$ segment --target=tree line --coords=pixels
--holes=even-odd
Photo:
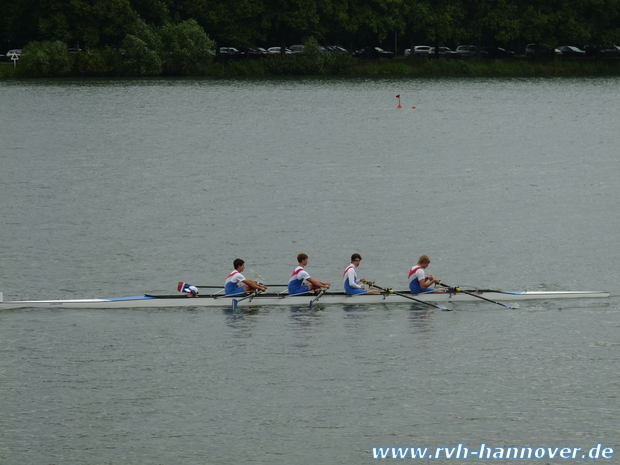
[[[323,44],[338,44],[352,50],[362,46],[377,45],[398,52],[415,44],[454,45],[465,43],[480,45],[502,45],[520,52],[527,42],[545,43],[551,46],[562,44],[579,45],[588,44],[605,46],[620,43],[620,0],[406,0],[70,0],[0,0],[0,41],[7,50],[35,43],[39,53],[43,53],[54,44],[65,44],[69,48],[90,51],[92,61],[105,61],[112,51],[121,51],[127,55],[151,51],[159,57],[139,65],[167,71],[167,53],[183,63],[189,73],[192,61],[202,58],[209,59],[207,50],[214,50],[221,46],[233,46],[241,49],[262,46],[289,46],[312,38]],[[92,62],[82,66],[95,66]]]

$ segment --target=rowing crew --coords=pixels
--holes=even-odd
[[[307,254],[301,252],[297,257],[298,265],[292,273],[287,286],[289,296],[298,295],[319,294],[321,290],[330,288],[332,283],[320,281],[311,277],[305,268],[308,264],[309,258]],[[269,287],[259,282],[248,279],[242,274],[245,269],[245,263],[242,259],[236,258],[233,263],[234,270],[226,277],[224,288],[225,296],[238,296],[257,291],[264,291]],[[431,285],[441,282],[432,275],[426,276],[425,271],[431,261],[427,255],[422,255],[415,266],[410,269],[408,276],[409,288],[412,294],[442,291],[435,291]],[[350,295],[359,294],[379,294],[379,290],[364,287],[365,280],[358,278],[357,271],[362,259],[360,253],[354,253],[351,257],[351,262],[343,272],[343,284],[346,294]],[[186,283],[180,283],[179,291],[184,292],[189,297],[195,297],[199,294],[197,287]]]

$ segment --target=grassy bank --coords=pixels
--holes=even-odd
[[[213,63],[209,75],[222,77],[231,76],[309,75],[377,76],[504,76],[508,77],[531,76],[576,76],[599,75],[620,75],[620,60],[558,60],[542,61],[519,58],[508,60],[493,60],[478,58],[465,60],[421,59],[398,58],[391,60],[351,60],[341,64],[340,67],[324,69],[317,73],[310,67],[299,67],[294,60],[284,59],[245,62]]]
[[[356,69],[356,74],[365,75],[455,76],[560,76],[583,75],[620,75],[620,60],[566,60],[558,59],[546,61],[542,61],[520,58],[505,60],[493,60],[478,58],[464,60],[451,60],[399,59],[382,62],[373,62],[359,63]]]
[[[17,71],[12,62],[0,62],[0,78],[4,78],[13,77],[17,75],[16,71]]]
[[[207,72],[201,75],[216,77],[227,77],[325,75],[356,76],[501,76],[509,77],[530,76],[571,76],[620,75],[620,60],[577,60],[557,59],[546,61],[529,60],[521,57],[508,60],[492,60],[477,58],[465,60],[423,59],[398,58],[391,60],[357,60],[350,57],[339,57],[324,59],[300,59],[300,57],[280,57],[271,59],[246,61],[216,62],[209,65]],[[19,66],[15,70],[12,63],[1,62],[0,67],[0,78],[27,77],[20,73]],[[115,77],[115,73],[88,73],[88,76],[100,76]],[[85,76],[75,71],[69,76],[76,77]]]

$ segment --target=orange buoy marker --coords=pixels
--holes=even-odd
[[[412,109],[416,109],[415,105],[414,107],[413,105]]]
[[[402,106],[400,102],[400,94],[396,95],[396,98],[398,98],[398,103],[397,108],[402,108]]]

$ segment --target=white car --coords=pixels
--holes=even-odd
[[[413,54],[414,58],[417,58],[428,57],[430,54],[431,47],[426,45],[422,45],[418,46],[415,46],[413,50]]]
[[[282,47],[271,47],[266,51],[271,55],[280,55],[281,53]],[[285,49],[285,54],[291,54],[292,52],[290,49],[286,48]]]
[[[8,60],[12,60],[14,57],[18,59],[22,55],[23,51],[22,49],[11,49],[13,50],[9,50],[6,54],[6,59]]]

